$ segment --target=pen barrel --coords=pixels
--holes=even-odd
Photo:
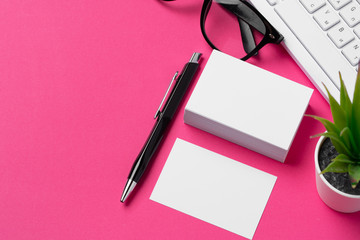
[[[153,155],[156,151],[164,135],[164,133],[170,121],[166,119],[158,119],[146,141],[136,159],[129,174],[128,179],[133,179],[137,184],[138,182],[145,171],[147,166],[151,159]]]
[[[139,154],[136,159],[129,174],[128,178],[138,183],[140,179],[145,171],[147,166],[153,155],[156,151],[163,137],[168,126],[175,114],[190,84],[197,69],[199,64],[194,62],[188,62],[184,67],[181,73],[177,79],[173,89],[163,109],[157,119],[156,123],[153,128],[148,138]]]
[[[177,81],[171,94],[170,95],[168,100],[164,107],[163,113],[163,117],[172,119],[178,108],[193,78],[196,72],[199,65],[198,63],[190,62],[188,62],[184,67],[181,73],[177,79]]]

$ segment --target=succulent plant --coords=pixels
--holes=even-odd
[[[333,119],[333,122],[317,116],[309,115],[323,124],[327,131],[314,136],[313,137],[323,136],[329,138],[339,154],[338,156],[331,160],[331,162],[321,173],[331,172],[344,173],[348,173],[352,187],[355,189],[360,180],[360,71],[359,71],[356,78],[355,89],[352,103],[350,99],[342,78],[341,73],[339,73],[341,85],[340,90],[340,103],[337,102],[327,89],[331,111]]]

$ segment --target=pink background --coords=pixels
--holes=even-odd
[[[209,239],[243,239],[242,237],[149,200],[149,198],[176,138],[180,138],[277,176],[278,179],[253,239],[358,239],[360,232],[360,213],[342,214],[329,209],[319,198],[315,185],[313,154],[317,140],[308,137],[324,130],[320,124],[309,118],[303,119],[285,164],[273,160],[187,125],[183,121],[184,106],[190,95],[186,95],[172,126],[135,193],[124,205],[119,201],[128,173],[154,122],[152,118],[175,71],[180,69],[195,51],[204,53],[199,73],[203,70],[211,51],[201,35],[199,21],[202,1],[187,0],[165,3],[155,0],[121,0],[38,1],[2,0],[0,6],[0,239]],[[281,45],[265,46],[258,59],[249,61],[258,66],[312,88],[314,87]],[[331,118],[330,111],[325,100],[315,90],[306,113]]]

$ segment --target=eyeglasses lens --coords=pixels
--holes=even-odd
[[[242,5],[238,5],[240,1],[232,0],[212,0],[211,6],[208,13],[205,23],[205,31],[210,41],[221,51],[238,58],[243,58],[261,42],[264,37],[264,35],[260,33],[255,29],[251,27],[244,21],[234,14],[233,11],[240,13],[245,9],[238,11],[237,8]],[[252,10],[246,9],[244,10],[248,12]],[[265,29],[265,25],[261,27]]]

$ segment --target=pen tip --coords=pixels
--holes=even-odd
[[[120,202],[124,203],[127,198],[134,188],[136,184],[136,182],[132,180],[131,180],[128,179],[124,189],[121,197]]]

